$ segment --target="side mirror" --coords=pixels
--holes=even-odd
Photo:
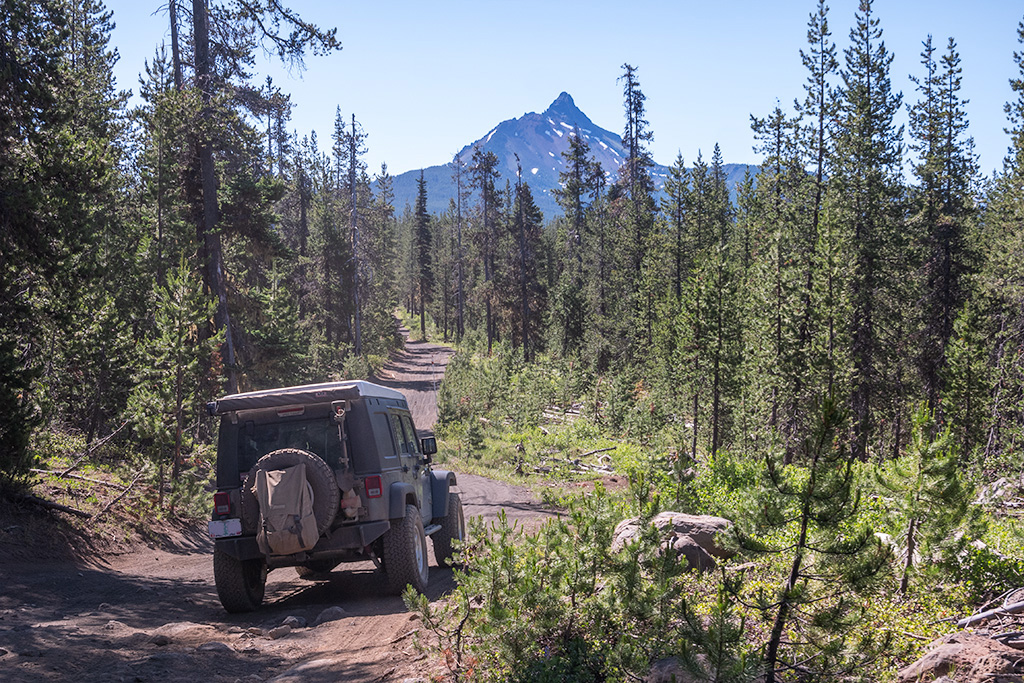
[[[437,453],[437,449],[436,438],[432,436],[428,437],[421,438],[421,452],[426,456],[430,456]]]
[[[340,425],[344,422],[345,417],[348,406],[346,400],[340,400],[338,401],[333,401],[331,405],[332,411],[331,416],[333,422]]]

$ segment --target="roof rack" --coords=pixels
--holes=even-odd
[[[229,395],[207,403],[207,411],[210,416],[217,416],[240,410],[246,410],[300,404],[321,403],[336,400],[350,400],[366,396],[404,400],[404,396],[396,390],[361,380],[357,381],[323,383],[280,388]]]

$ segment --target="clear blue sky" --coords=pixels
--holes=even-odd
[[[546,108],[564,89],[599,126],[621,133],[623,117],[620,77],[623,62],[637,66],[654,140],[651,146],[656,161],[669,165],[680,151],[689,164],[701,149],[707,158],[718,141],[727,163],[758,163],[749,124],[749,115],[766,116],[777,103],[789,111],[795,98],[802,98],[805,74],[798,52],[806,45],[806,24],[816,2],[745,0],[717,3],[700,0],[635,0],[629,2],[534,0],[451,0],[342,3],[312,0],[284,0],[303,17],[324,27],[336,27],[344,49],[328,57],[307,57],[305,73],[292,75],[261,55],[256,66],[260,83],[268,72],[296,104],[292,126],[301,136],[315,130],[322,141],[329,138],[337,105],[346,117],[354,113],[368,135],[367,164],[374,173],[384,161],[392,174],[448,162],[461,147],[481,137],[501,121]],[[895,56],[890,73],[894,90],[903,92],[905,105],[918,99],[908,75],[920,75],[920,45],[929,33],[942,54],[949,36],[955,37],[961,54],[970,127],[985,174],[1001,166],[1008,144],[1003,103],[1013,98],[1007,79],[1018,75],[1013,60],[1024,4],[1001,0],[878,0],[873,4],[888,48]],[[138,92],[138,75],[160,41],[169,40],[163,0],[107,0],[117,26],[111,40],[122,56],[116,70],[119,87]],[[846,47],[858,1],[832,0],[829,24],[840,52]]]

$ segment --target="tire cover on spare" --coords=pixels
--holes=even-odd
[[[270,471],[285,469],[305,462],[306,478],[313,492],[313,512],[317,522],[318,534],[322,534],[330,527],[336,516],[340,501],[340,493],[334,474],[329,465],[317,455],[308,451],[292,448],[284,448],[267,454],[259,459],[246,476],[242,486],[241,495],[242,527],[245,532],[255,533],[259,525],[259,504],[256,495],[256,474],[258,470]]]

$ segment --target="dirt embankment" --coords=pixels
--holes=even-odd
[[[26,513],[10,513],[0,527],[0,681],[161,681],[397,681],[422,678],[439,667],[436,657],[419,655],[412,644],[418,624],[398,597],[384,596],[379,576],[371,563],[343,565],[322,582],[301,581],[291,568],[270,573],[265,606],[253,614],[227,615],[219,604],[213,582],[211,545],[202,528],[183,528],[161,547],[133,547],[116,554],[100,554],[86,560],[54,560],[53,544],[37,536],[32,542],[47,559],[35,558],[26,543],[37,529]],[[418,426],[428,430],[437,418],[436,389],[451,353],[447,348],[424,342],[409,342],[407,350],[388,364],[378,380],[407,394]],[[529,522],[548,515],[528,490],[472,475],[458,475],[467,515],[493,520],[502,508],[510,518]],[[431,551],[431,580],[426,594],[432,600],[442,599],[454,586],[451,570],[437,567]]]

